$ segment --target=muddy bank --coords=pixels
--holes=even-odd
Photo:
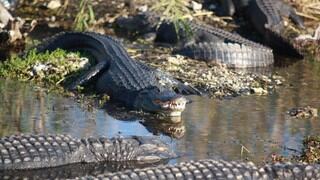
[[[153,47],[149,49],[135,51],[134,49],[128,49],[128,52],[135,58],[155,68],[168,73],[178,79],[199,89],[211,97],[219,98],[226,97],[233,97],[241,95],[266,95],[273,92],[277,87],[281,87],[285,79],[273,73],[273,67],[245,69],[230,69],[222,64],[217,64],[213,65],[181,56],[177,55],[172,55],[169,48]]]

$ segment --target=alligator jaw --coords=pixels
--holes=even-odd
[[[155,103],[159,105],[160,105],[162,113],[166,115],[167,116],[175,117],[176,116],[181,116],[181,114],[184,110],[187,102],[187,99],[186,98],[182,96],[179,96],[175,98],[167,101],[160,101],[160,100],[153,102]]]

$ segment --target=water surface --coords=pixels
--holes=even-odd
[[[56,94],[45,93],[43,89],[29,83],[23,83],[16,81],[0,80],[0,136],[18,133],[68,133],[75,137],[98,136],[105,136],[112,137],[120,135],[129,135],[158,136],[169,144],[181,157],[170,162],[172,163],[183,160],[206,158],[220,158],[232,160],[248,159],[258,163],[265,161],[270,154],[275,153],[287,156],[300,152],[302,146],[301,142],[304,136],[316,133],[320,131],[319,119],[291,119],[286,116],[286,112],[289,108],[309,105],[316,108],[320,108],[320,63],[304,61],[285,68],[275,70],[279,75],[284,76],[287,81],[273,93],[267,96],[250,96],[238,97],[227,100],[208,99],[202,97],[192,96],[193,103],[189,104],[182,117],[183,123],[175,126],[185,131],[184,136],[178,139],[159,132],[155,133],[151,132],[142,124],[138,121],[123,121],[112,118],[104,109],[95,108],[90,110],[80,103],[71,98],[67,98]]]

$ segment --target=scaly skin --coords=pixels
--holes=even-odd
[[[76,178],[79,179],[117,179],[119,180],[142,179],[146,180],[151,179],[199,179],[230,179],[263,180],[284,179],[288,180],[299,179],[320,179],[320,165],[292,164],[278,164],[266,165],[260,168],[250,162],[243,162],[216,160],[208,159],[206,160],[193,161],[187,162],[183,162],[176,165],[168,165],[149,168],[129,170],[115,173],[107,173],[102,175]]]
[[[102,174],[106,173],[122,171],[126,169],[153,167],[162,164],[167,164],[167,160],[163,160],[156,163],[149,163],[139,164],[139,162],[130,161],[122,162],[112,162],[90,163],[79,163],[66,165],[62,166],[47,168],[36,169],[18,170],[10,170],[0,171],[0,179],[30,179],[34,180],[53,179],[70,179],[78,177],[82,177],[86,176]]]
[[[185,46],[181,49],[175,51],[175,53],[190,57],[194,59],[197,59],[205,61],[208,63],[226,64],[227,67],[238,68],[248,68],[265,67],[269,66],[273,64],[273,56],[272,51],[267,49],[248,46],[244,44],[240,45],[236,43],[208,43],[204,42],[204,43],[193,44],[191,45]]]
[[[193,21],[191,22],[187,22],[192,32],[191,39],[188,35],[188,32],[184,31],[184,29],[179,27],[177,33],[175,28],[172,23],[163,22],[158,29],[155,41],[158,43],[163,43],[174,44],[178,46],[174,51],[174,53],[181,54],[195,59],[202,60],[211,63],[221,63],[226,65],[229,67],[242,68],[255,67],[265,67],[273,64],[274,60],[272,50],[260,44],[253,42],[238,35],[207,25]],[[149,13],[140,14],[134,17],[127,19],[120,18],[117,22],[123,27],[129,30],[131,27],[131,30],[138,31],[138,27],[132,26],[127,27],[123,22],[134,22],[137,24],[144,24],[147,30],[155,29],[156,24],[161,19],[158,15],[148,12]]]
[[[194,89],[181,83],[180,82],[165,74],[152,69],[147,66],[136,61],[129,57],[127,53],[120,43],[108,36],[90,32],[83,33],[79,32],[64,32],[51,38],[37,48],[38,52],[52,51],[58,48],[69,50],[84,51],[91,54],[96,61],[97,64],[67,87],[72,90],[74,90],[80,85],[84,85],[95,80],[96,90],[100,93],[106,93],[114,100],[121,103],[126,106],[132,108],[151,112],[160,113],[171,116],[180,116],[185,107],[187,100],[182,96],[174,92],[173,89],[184,94],[198,94],[198,92]],[[167,82],[166,86],[160,83],[163,79]]]
[[[303,27],[303,20],[298,16],[293,8],[285,3],[281,0],[234,0],[233,3],[230,1],[223,1],[222,6],[226,15],[233,15],[234,13],[233,9],[240,11],[245,11],[247,15],[254,27],[264,38],[264,42],[272,48],[276,52],[280,54],[294,57],[299,58],[304,58],[292,45],[288,39],[284,38],[283,32],[284,30],[284,23],[282,18],[283,16],[288,17],[296,24],[300,27]],[[239,8],[234,8],[234,6],[238,7]]]
[[[238,68],[266,67],[272,65],[274,61],[272,50],[260,44],[253,42],[238,35],[225,31],[221,29],[206,25],[195,22],[189,22],[188,24],[193,32],[193,36],[190,40],[186,40],[182,46],[175,49],[173,53],[180,54],[194,59],[201,60],[205,61],[209,63],[214,63],[225,64],[227,67]],[[175,32],[173,24],[164,24],[159,28],[158,33],[157,40],[163,42],[178,42],[178,39],[183,40],[188,39],[183,35],[186,34],[181,28],[178,36]]]
[[[252,23],[256,30],[264,37],[264,41],[277,52],[277,53],[299,58],[303,58],[303,56],[299,53],[297,49],[294,48],[290,41],[285,38],[283,34],[284,28],[284,23],[282,19],[281,14],[282,9],[278,9],[274,0],[252,0],[249,5],[248,9],[248,13]]]
[[[168,146],[156,138],[135,136],[124,138],[116,138],[108,139],[103,137],[97,138],[89,138],[79,139],[71,137],[67,135],[11,135],[13,136],[2,137],[0,140],[0,170],[8,170],[33,169],[59,166],[77,163],[95,163],[107,161],[110,162],[116,162],[135,161],[141,163],[139,164],[157,162],[166,159],[175,157],[175,155],[168,147]]]

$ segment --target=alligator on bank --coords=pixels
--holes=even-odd
[[[284,22],[282,17],[288,17],[296,24],[301,28],[305,27],[304,26],[303,20],[298,16],[294,8],[290,6],[281,0],[221,0],[223,14],[231,16],[238,12],[238,14],[244,14],[251,22],[251,23],[257,32],[262,35],[264,43],[271,47],[276,52],[283,55],[290,56],[298,58],[303,58],[299,51],[291,44],[289,39],[285,38],[284,32],[285,28]]]
[[[174,53],[187,56],[191,58],[205,61],[209,63],[222,63],[229,67],[241,68],[256,67],[264,67],[272,65],[274,61],[272,50],[262,45],[246,39],[237,34],[231,33],[218,28],[192,21],[188,21],[187,24],[190,28],[191,34],[187,32],[188,31],[179,25],[176,32],[176,28],[172,23],[166,22],[161,23],[157,31],[155,42],[160,43],[175,44],[176,46]],[[160,21],[160,17],[153,13],[148,12],[129,18],[121,18],[117,20],[117,24],[122,28],[133,31],[139,30],[139,26],[131,26],[134,24],[143,24],[145,28],[149,31],[155,30],[158,22]]]
[[[77,51],[83,51],[90,54],[96,62],[96,65],[92,66],[90,70],[85,73],[67,87],[72,90],[76,89],[78,85],[83,85],[94,82],[97,93],[105,93],[109,95],[111,99],[121,103],[125,106],[140,110],[165,114],[171,116],[180,116],[185,107],[187,100],[181,94],[199,94],[199,91],[176,80],[166,74],[156,70],[152,69],[147,66],[132,59],[118,41],[110,37],[91,32],[63,32],[51,38],[37,48],[38,52],[52,51],[58,48],[66,50]]]
[[[67,135],[11,135],[13,136],[2,137],[0,140],[0,170],[12,170],[33,169],[59,166],[77,163],[96,163],[105,161],[114,162],[136,161],[140,164],[147,163],[153,163],[161,161],[161,160],[175,157],[175,153],[170,150],[168,146],[157,138],[135,136],[123,138],[119,137],[110,139],[104,137],[94,138],[87,138],[79,139],[71,137]]]
[[[218,28],[207,25],[194,22],[189,22],[189,25],[195,34],[194,39],[186,43],[181,47],[175,49],[172,53],[183,55],[195,59],[206,61],[208,63],[212,63],[225,64],[229,67],[238,68],[265,67],[272,65],[274,62],[274,58],[272,50],[260,44],[251,41],[240,36],[240,35],[231,33]],[[157,34],[161,34],[161,25]],[[160,35],[156,36],[159,37]]]
[[[114,173],[107,173],[102,175],[85,177],[77,178],[80,179],[116,179],[121,180],[138,179],[142,179],[146,180],[151,179],[216,179],[245,179],[249,180],[256,179],[266,180],[281,179],[291,180],[304,179],[320,179],[320,165],[318,164],[311,165],[303,164],[268,164],[259,168],[254,164],[250,162],[225,161],[219,160],[207,159],[197,161],[185,162],[175,165],[169,165],[147,168],[130,170]]]

